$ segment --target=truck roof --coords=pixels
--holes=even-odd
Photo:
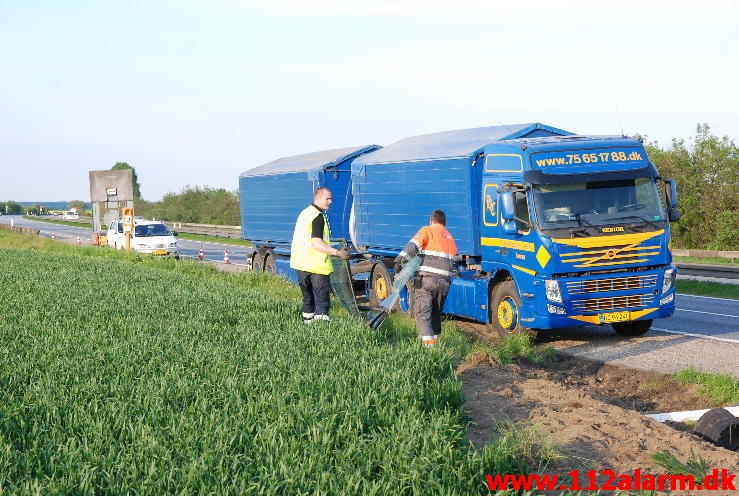
[[[374,152],[363,156],[354,161],[353,169],[360,168],[364,165],[394,162],[405,162],[466,157],[475,154],[488,145],[498,141],[529,137],[564,136],[570,135],[574,133],[539,123],[516,124],[484,127],[441,132],[417,136],[404,139]]]
[[[319,151],[305,154],[281,158],[260,166],[244,171],[239,177],[241,178],[246,177],[263,176],[299,172],[307,172],[310,179],[315,180],[321,170],[331,166],[338,165],[343,162],[352,158],[382,148],[378,145],[366,145],[364,146],[356,146],[337,149]]]

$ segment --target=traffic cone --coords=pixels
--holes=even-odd
[[[230,261],[229,255],[227,250],[226,252],[225,250],[224,255],[223,263],[228,264],[232,263]]]
[[[204,251],[202,245],[201,245],[199,250],[198,257],[201,261],[205,259],[205,256]]]

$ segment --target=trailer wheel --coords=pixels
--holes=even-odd
[[[520,305],[520,299],[517,290],[513,281],[509,278],[499,283],[492,288],[489,300],[489,322],[487,326],[490,331],[495,335],[501,338],[511,335],[532,335],[536,333],[533,330],[520,325],[520,317],[519,313]]]
[[[257,250],[254,254],[252,258],[252,270],[259,272],[261,272],[264,270],[265,258],[266,253],[261,250]]]
[[[276,264],[274,252],[271,249],[264,254],[264,260],[263,267],[264,272],[270,273],[272,274],[276,274]]]
[[[616,333],[622,336],[640,336],[646,333],[650,328],[653,322],[652,318],[651,319],[643,320],[617,323],[610,324]]]
[[[389,296],[392,290],[392,278],[382,261],[374,264],[370,281],[371,281],[370,294],[370,305],[373,307],[378,306],[383,300]]]

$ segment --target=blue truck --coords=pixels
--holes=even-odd
[[[333,192],[333,204],[327,213],[333,238],[352,247],[351,272],[358,297],[372,307],[387,297],[392,286],[392,261],[436,207],[447,213],[447,227],[457,241],[459,273],[453,279],[443,312],[484,322],[497,336],[557,328],[609,324],[621,335],[636,336],[647,332],[655,318],[670,317],[674,311],[676,268],[672,265],[670,223],[678,220],[676,183],[660,177],[639,140],[623,136],[583,136],[542,124],[532,123],[442,132],[408,138],[387,146],[367,145],[284,158],[243,172],[240,177],[242,236],[256,246],[251,268],[277,273],[296,282],[295,272],[289,267],[290,243],[297,214],[309,203],[313,190],[324,185]],[[410,283],[400,297],[399,310],[410,313],[413,287]]]

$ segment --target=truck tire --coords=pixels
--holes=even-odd
[[[499,338],[503,338],[510,335],[530,335],[535,334],[533,330],[520,325],[519,311],[520,305],[520,299],[514,282],[509,278],[494,286],[491,291],[491,295],[489,301],[489,322],[487,326],[489,331]]]
[[[271,249],[264,254],[264,264],[263,262],[264,272],[276,274],[276,262],[274,253]]]
[[[266,253],[261,250],[257,250],[254,254],[252,258],[252,270],[259,272],[261,272],[264,270],[265,258]]]
[[[373,265],[370,281],[370,305],[373,307],[379,306],[380,302],[390,295],[392,288],[392,278],[384,264],[382,262],[378,262]]]
[[[615,332],[622,336],[632,337],[635,336],[640,336],[646,333],[650,328],[653,322],[652,318],[651,319],[643,320],[617,323],[610,324]]]

